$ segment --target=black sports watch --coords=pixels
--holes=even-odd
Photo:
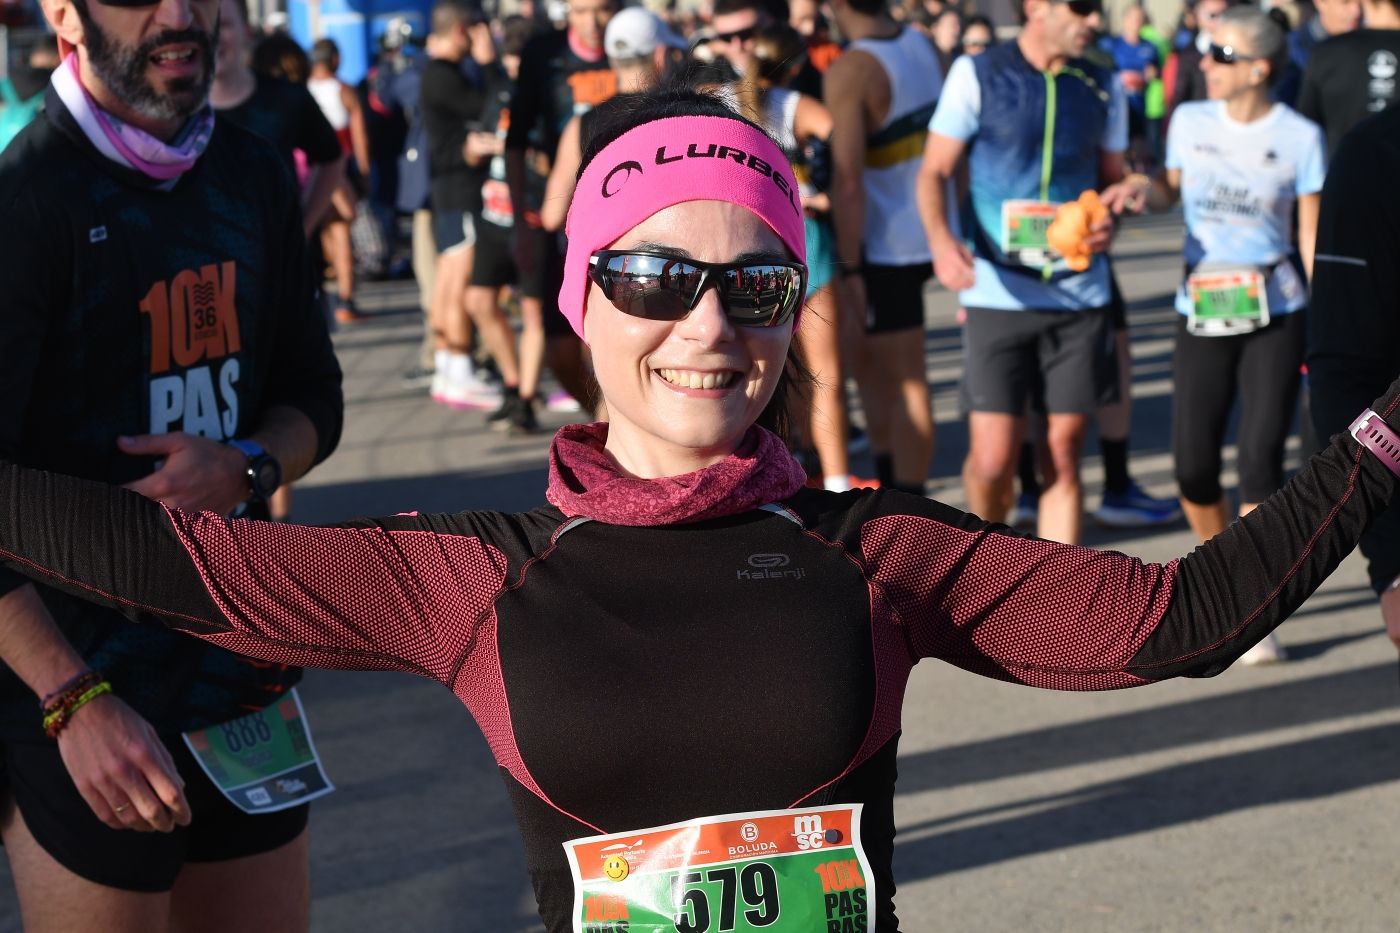
[[[267,501],[281,484],[282,472],[279,461],[258,444],[252,441],[235,439],[228,441],[229,445],[240,451],[247,457],[248,463],[246,471],[250,493],[249,499],[255,501]]]

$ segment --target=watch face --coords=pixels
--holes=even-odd
[[[270,495],[280,484],[280,468],[276,462],[270,458],[264,460],[254,468],[254,477],[256,490],[262,495]]]

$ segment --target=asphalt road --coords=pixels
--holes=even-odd
[[[1062,694],[1009,686],[933,663],[916,668],[906,698],[898,796],[897,899],[905,930],[1076,931],[1400,931],[1400,688],[1395,650],[1384,637],[1358,554],[1279,632],[1295,660],[1272,668],[1234,669],[1217,678],[1107,694]],[[538,924],[508,801],[485,743],[464,710],[446,690],[402,675],[311,672],[303,689],[316,742],[338,791],[312,807],[314,930],[327,932],[536,930]],[[481,415],[442,410],[399,378],[414,362],[420,329],[411,288],[392,284],[367,287],[360,302],[373,318],[336,336],[349,388],[346,434],[337,454],[298,487],[296,517],[309,522],[403,510],[525,509],[541,501],[548,435],[512,440],[486,429]],[[1170,218],[1131,225],[1117,242],[1118,267],[1130,305],[1135,364],[1134,475],[1157,494],[1172,494],[1169,447],[1171,292],[1180,269],[1179,228]],[[960,504],[957,474],[967,435],[955,416],[960,341],[950,295],[929,294],[928,360],[940,435],[930,495]],[[1160,561],[1186,553],[1195,544],[1184,524],[1147,533],[1090,531],[1089,543]],[[14,894],[0,882],[0,933],[19,929]],[[1085,470],[1094,506],[1102,471],[1092,456]]]

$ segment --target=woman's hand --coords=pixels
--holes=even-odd
[[[192,816],[183,789],[184,783],[163,743],[149,724],[114,694],[98,696],[76,711],[57,739],[63,763],[79,792],[100,821],[114,829],[169,832],[177,825],[188,825]]]

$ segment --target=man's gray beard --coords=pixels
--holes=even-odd
[[[180,41],[192,41],[200,48],[203,76],[173,81],[170,85],[171,93],[159,93],[145,76],[150,56],[159,47],[170,43],[169,33],[154,37],[134,49],[113,41],[88,16],[84,4],[75,4],[81,15],[89,64],[94,73],[117,98],[141,116],[163,122],[184,121],[203,107],[207,101],[213,74],[213,48],[217,46],[218,23],[212,36],[192,29],[182,31]]]

